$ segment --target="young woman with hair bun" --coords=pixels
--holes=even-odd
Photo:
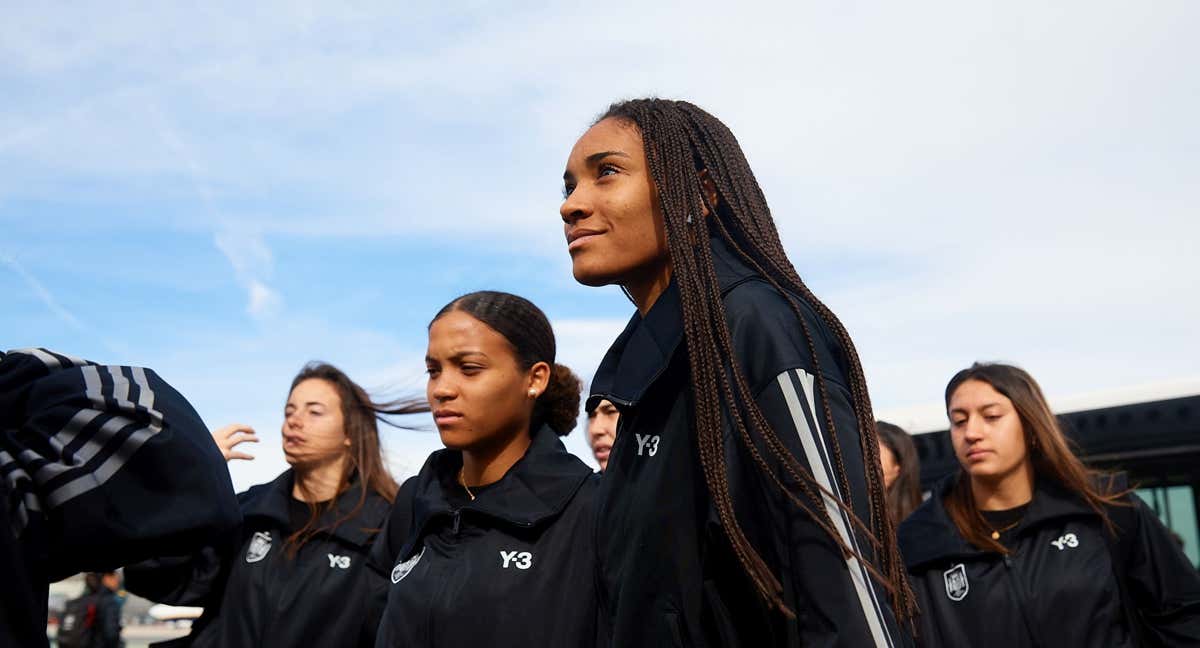
[[[391,582],[376,645],[383,647],[454,646],[486,645],[492,648],[591,645],[597,604],[593,596],[592,501],[597,481],[589,467],[567,451],[559,438],[574,429],[579,411],[581,381],[567,368],[555,363],[556,349],[552,328],[544,314],[528,300],[507,293],[484,291],[460,296],[441,309],[428,327],[427,398],[445,449],[433,452],[417,476],[404,483],[384,535],[376,545],[371,562],[389,577]]]
[[[1075,456],[1038,384],[1026,371],[1007,364],[976,364],[955,374],[944,391],[952,443],[961,468],[900,526],[899,539],[921,603],[920,641],[926,647],[1106,646],[1200,646],[1200,577],[1154,513],[1128,489],[1121,476],[1091,471]]]

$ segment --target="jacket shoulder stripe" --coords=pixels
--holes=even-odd
[[[99,455],[108,454],[102,464],[92,472],[84,472],[72,480],[56,488],[46,498],[51,507],[56,507],[102,485],[118,471],[146,441],[162,430],[163,415],[153,408],[154,396],[144,371],[140,368],[130,368],[130,372],[139,392],[137,407],[129,399],[130,381],[122,375],[119,367],[107,367],[113,386],[113,395],[118,411],[133,413],[141,409],[150,415],[150,423],[133,431],[115,449],[105,443],[136,422],[116,414],[95,432],[93,437],[87,440],[84,463]],[[97,366],[86,366],[81,368],[84,377],[88,397],[91,402],[101,407],[106,405],[100,376]]]
[[[42,362],[46,367],[52,371],[73,366],[83,366],[93,364],[86,361],[70,355],[49,351],[43,348],[25,348],[12,350],[7,353],[12,354],[21,354],[33,356]]]
[[[809,467],[816,481],[826,493],[833,493],[845,502],[836,483],[831,479],[827,459],[828,451],[814,417],[811,427],[792,377],[793,372],[803,390],[810,413],[815,411],[814,376],[796,368],[790,372],[781,373],[777,378]],[[874,588],[864,567],[856,557],[851,556],[846,559],[846,565],[860,603],[864,617],[876,646],[882,648],[895,646],[882,615]],[[856,539],[849,531],[849,523],[839,504],[827,495],[823,494],[827,512],[844,543],[860,552]]]
[[[41,361],[49,369],[54,370],[62,368],[62,364],[59,359],[50,353],[42,349],[36,348],[30,348],[26,349],[18,349],[10,352],[12,355],[17,353],[30,355]]]

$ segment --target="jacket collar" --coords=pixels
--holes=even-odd
[[[981,555],[986,553],[967,543],[949,517],[943,502],[958,479],[957,473],[939,482],[930,498],[902,523],[899,539],[902,553],[907,566],[912,569],[922,564],[941,559]],[[1018,537],[1034,530],[1048,522],[1070,517],[1098,517],[1096,512],[1080,497],[1055,481],[1047,478],[1038,478],[1033,497],[1015,533]],[[1117,475],[1112,484],[1115,493],[1125,489],[1124,475]]]
[[[593,379],[591,391],[587,401],[588,410],[594,409],[603,398],[621,407],[634,406],[641,400],[646,391],[666,368],[683,338],[683,319],[681,299],[676,281],[673,279],[644,317],[635,312],[621,334],[606,353]],[[723,296],[739,284],[758,277],[721,238],[711,237],[710,243],[717,280]]]
[[[252,494],[243,501],[243,516],[248,521],[253,518],[267,520],[275,526],[285,529],[290,523],[288,510],[294,482],[294,470],[288,469],[274,480]],[[361,547],[368,546],[378,531],[378,527],[385,518],[390,505],[382,496],[368,492],[362,511],[356,517],[344,521],[336,527],[324,533]],[[357,504],[363,488],[356,474],[352,480],[349,488],[337,497],[333,508],[322,513],[318,520],[318,527],[327,527],[352,511]]]
[[[561,513],[578,489],[592,473],[591,469],[567,451],[555,432],[544,424],[534,435],[530,446],[526,453],[501,479],[459,510],[476,512],[521,527],[532,527]],[[455,511],[447,494],[461,488],[456,478],[462,465],[461,451],[444,449],[433,453],[419,473],[414,504],[414,515],[418,528],[423,527],[432,516]]]
[[[944,499],[958,478],[957,474],[944,479],[935,486],[930,497],[900,525],[898,540],[903,557],[910,571],[923,564],[940,559],[975,556],[984,553],[967,543],[949,517],[944,505]]]

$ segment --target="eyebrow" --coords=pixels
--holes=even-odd
[[[997,407],[1002,404],[998,402],[993,402],[982,405],[975,409],[981,410],[986,409],[992,407]],[[948,414],[952,415],[956,413],[963,414],[967,414],[970,410],[963,408],[957,408],[949,410]]]
[[[623,151],[615,150],[610,150],[608,151],[603,151],[591,154],[584,160],[589,164],[593,164],[604,158],[612,156],[628,158],[631,156]]]
[[[629,154],[623,151],[615,150],[597,152],[589,155],[585,159],[585,163],[589,166],[593,165],[605,158],[610,157],[632,158]],[[563,180],[569,180],[574,177],[569,171],[565,171],[563,175]]]
[[[478,355],[487,358],[487,354],[479,350],[465,350],[463,351],[459,351],[449,356],[447,360],[453,361],[460,360],[467,356]],[[428,355],[425,358],[426,363],[434,363],[440,361]]]
[[[311,405],[325,406],[325,403],[320,402],[316,401],[308,401],[304,403],[303,402],[303,406],[313,406]],[[287,403],[285,406],[285,409],[290,408],[296,408],[297,406],[291,403]]]

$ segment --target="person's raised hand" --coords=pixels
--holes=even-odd
[[[230,424],[212,432],[213,439],[221,450],[222,454],[227,462],[235,459],[254,460],[253,456],[235,449],[240,443],[251,442],[257,443],[259,440],[252,427],[242,424]]]

